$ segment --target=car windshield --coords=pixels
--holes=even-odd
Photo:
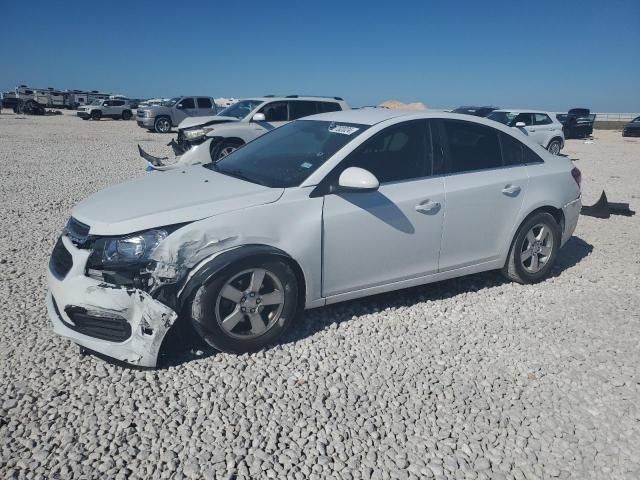
[[[501,123],[506,125],[510,125],[513,120],[515,119],[518,114],[513,112],[499,112],[493,111],[487,118]]]
[[[221,116],[233,117],[239,119],[241,119],[245,117],[259,105],[264,102],[260,100],[241,100],[230,106],[221,111],[218,115]]]
[[[205,165],[205,168],[273,188],[283,188],[296,186],[303,182],[306,178],[344,146],[369,127],[365,125],[338,122],[303,120],[298,120],[273,130],[240,148],[217,162]]]
[[[103,101],[103,99],[96,99],[90,103],[92,104],[90,105],[101,105]]]
[[[161,102],[161,105],[167,107],[172,107],[179,101],[181,97],[176,97],[169,100]]]

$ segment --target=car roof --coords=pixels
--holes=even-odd
[[[384,108],[369,108],[365,109],[357,109],[331,112],[313,115],[305,118],[302,120],[309,120],[328,121],[359,124],[371,126],[384,121],[401,117],[407,117],[407,119],[438,118],[452,119],[480,123],[507,131],[509,131],[509,127],[505,127],[497,122],[481,117],[470,116],[465,114],[453,113],[440,111],[418,110],[386,109]]]
[[[534,113],[547,114],[551,115],[553,113],[551,112],[546,111],[531,109],[507,108],[500,108],[502,109],[495,110],[491,113],[503,112],[520,113]]]
[[[345,101],[341,98],[332,97],[310,96],[303,96],[294,95],[290,96],[266,96],[250,97],[239,99],[238,101],[248,100],[263,101],[278,101],[301,100],[320,101],[341,102]]]

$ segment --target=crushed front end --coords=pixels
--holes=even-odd
[[[88,234],[89,227],[71,218],[55,246],[49,263],[48,276],[49,291],[47,297],[47,309],[55,333],[68,338],[83,347],[123,362],[142,367],[155,367],[163,339],[177,318],[177,312],[153,297],[153,280],[148,273],[148,255],[145,249],[149,246],[158,244],[167,234],[160,229],[119,238],[92,237]]]

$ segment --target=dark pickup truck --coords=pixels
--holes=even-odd
[[[593,132],[593,126],[596,115],[590,113],[590,110],[585,108],[573,108],[568,111],[567,114],[557,114],[556,117],[563,126],[563,131],[565,139],[574,138],[586,138],[591,136]]]

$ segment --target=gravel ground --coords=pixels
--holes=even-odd
[[[53,335],[45,312],[45,270],[48,256],[73,204],[108,184],[145,174],[135,146],[139,142],[152,153],[161,154],[170,137],[145,132],[130,121],[83,122],[67,112],[64,116],[40,118],[0,114],[0,220],[3,227],[0,258],[0,478],[332,478],[581,479],[640,479],[640,215],[602,220],[582,217],[574,236],[561,253],[553,278],[532,287],[507,283],[496,273],[481,274],[307,312],[279,346],[251,355],[206,354],[156,371],[138,371],[112,365],[94,357],[80,357],[73,343]],[[611,201],[627,201],[640,210],[640,139],[624,140],[616,131],[597,131],[594,144],[572,139],[565,150],[582,170],[586,204],[594,201],[605,187]]]

